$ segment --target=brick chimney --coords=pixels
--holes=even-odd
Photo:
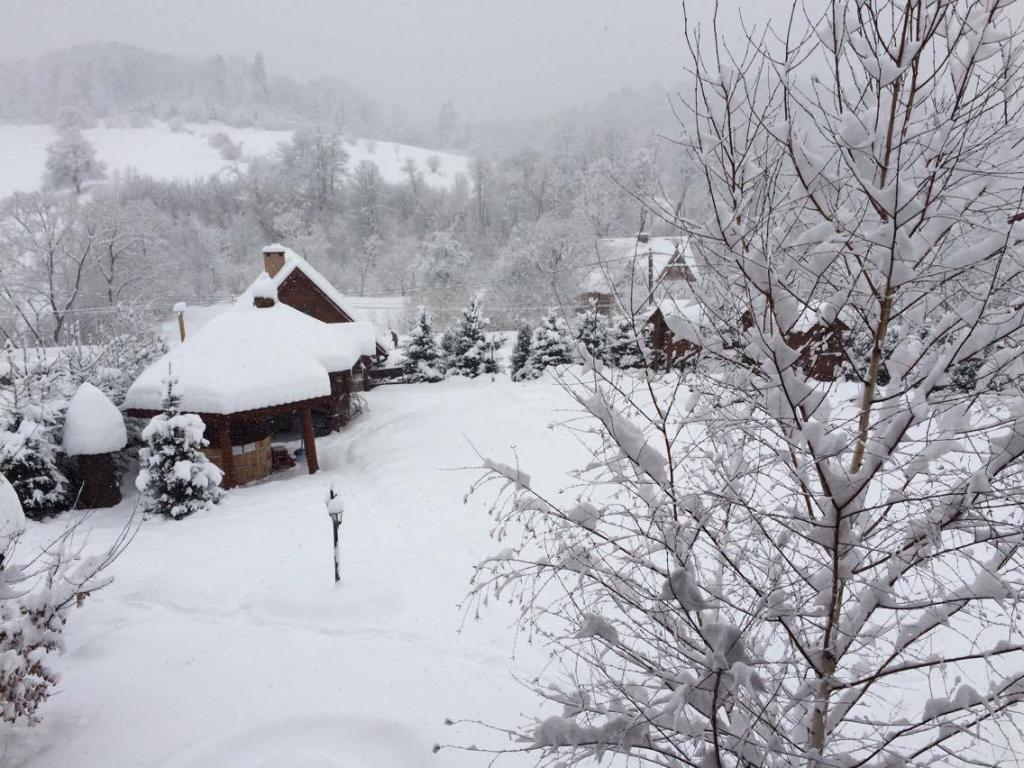
[[[271,245],[265,246],[262,250],[264,261],[264,271],[272,278],[283,268],[285,261],[285,247],[277,243]]]
[[[649,242],[650,237],[649,233],[645,232],[639,232],[637,235],[637,239],[639,243],[645,244]]]
[[[277,297],[277,291],[272,279],[267,272],[263,272],[254,283],[252,290],[254,307],[261,309],[271,308],[275,305]]]

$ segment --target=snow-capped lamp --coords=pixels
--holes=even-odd
[[[263,272],[256,280],[253,284],[252,288],[253,300],[254,306],[258,308],[269,308],[275,306],[277,299],[277,288],[271,277],[267,272]]]
[[[340,559],[339,530],[343,519],[344,505],[338,487],[332,482],[325,501],[328,513],[332,524],[333,536],[334,568],[334,578],[336,584],[340,581]]]
[[[275,277],[279,271],[283,268],[286,260],[286,249],[282,244],[275,243],[266,246],[262,249],[262,253],[264,262],[264,270],[271,278]]]
[[[186,302],[180,301],[173,305],[173,311],[177,316],[180,338],[184,342],[186,333],[185,328],[184,314],[187,307]]]
[[[64,452],[70,457],[76,457],[83,483],[78,506],[85,508],[97,508],[114,506],[121,501],[121,494],[113,455],[127,445],[127,432],[122,414],[100,389],[87,382],[81,384],[70,401],[65,417],[63,443]]]

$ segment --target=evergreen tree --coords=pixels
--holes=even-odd
[[[597,309],[596,302],[591,301],[587,309],[580,315],[576,332],[576,339],[594,359],[605,361],[608,357],[609,331],[607,322],[602,314]]]
[[[573,343],[569,327],[563,318],[559,316],[555,310],[551,310],[538,327],[534,329],[531,341],[531,349],[528,360],[519,373],[519,380],[539,378],[547,367],[568,364],[574,362]]]
[[[163,406],[163,412],[152,419],[141,435],[148,446],[140,451],[140,471],[135,484],[145,497],[146,510],[177,519],[208,508],[219,501],[224,492],[219,487],[222,471],[208,460],[201,448],[209,444],[203,437],[204,424],[197,415],[180,413],[180,397],[175,389],[176,379],[169,375]]]
[[[487,341],[483,330],[488,321],[482,316],[478,300],[474,296],[463,310],[453,329],[452,346],[447,372],[470,377],[478,376],[486,371],[488,355]]]
[[[486,374],[495,374],[500,373],[502,369],[497,354],[497,350],[501,348],[503,340],[492,334],[486,342],[484,349],[483,372]]]
[[[532,328],[525,322],[520,326],[517,336],[511,359],[511,375],[513,380],[519,380],[521,372],[525,366],[530,356],[531,346]]]
[[[412,382],[435,382],[443,378],[443,372],[441,362],[441,353],[438,347],[431,325],[431,318],[425,309],[421,308],[414,326],[410,333],[410,340],[406,347],[403,371],[406,380]]]
[[[622,369],[644,368],[645,362],[642,342],[638,340],[633,320],[628,317],[620,315],[615,318],[610,329],[608,346],[607,361],[612,365]]]
[[[34,519],[39,519],[62,510],[68,505],[68,481],[59,467],[56,447],[51,434],[51,426],[23,418],[15,431],[0,431],[0,472],[12,485],[27,516]]]

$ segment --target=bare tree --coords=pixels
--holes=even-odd
[[[11,197],[3,210],[0,222],[0,274],[4,275],[0,289],[24,325],[27,332],[41,344],[45,344],[47,334],[54,343],[59,343],[64,329],[82,292],[88,268],[93,259],[100,231],[95,223],[82,217],[79,205],[74,201],[41,194],[21,195]]]
[[[701,178],[713,205],[707,221],[676,220],[703,254],[700,320],[681,318],[674,330],[702,350],[692,376],[618,377],[595,365],[568,390],[597,427],[593,462],[579,473],[578,499],[569,505],[535,487],[525,470],[488,459],[488,476],[506,487],[495,511],[498,534],[523,534],[520,542],[480,567],[474,584],[477,599],[517,598],[532,631],[551,642],[560,674],[536,688],[558,710],[513,733],[521,745],[496,751],[533,751],[551,765],[588,764],[608,751],[660,766],[1005,766],[1013,751],[1010,715],[1024,700],[1022,608],[1024,402],[1021,387],[1024,305],[1021,301],[1021,111],[1018,53],[1024,39],[1002,0],[835,0],[811,18],[795,3],[787,30],[753,33],[739,51],[687,27],[695,86],[688,107]],[[822,350],[814,328],[838,328],[869,343]],[[835,381],[839,356],[848,359],[853,382]],[[956,373],[966,364],[975,372],[967,384]]]

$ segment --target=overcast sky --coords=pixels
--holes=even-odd
[[[588,102],[622,86],[667,85],[681,78],[682,0],[0,0],[0,49],[7,57],[23,57],[96,40],[126,42],[164,52],[204,57],[215,53],[247,55],[262,51],[271,70],[303,78],[324,74],[339,76],[370,91],[381,102],[403,104],[407,112],[435,111],[440,103],[451,99],[465,118],[482,119],[544,114],[563,106]],[[746,1],[743,13],[758,21],[784,7],[785,0]],[[707,17],[712,0],[690,0],[691,13]],[[721,27],[727,34],[737,26],[727,20]]]

